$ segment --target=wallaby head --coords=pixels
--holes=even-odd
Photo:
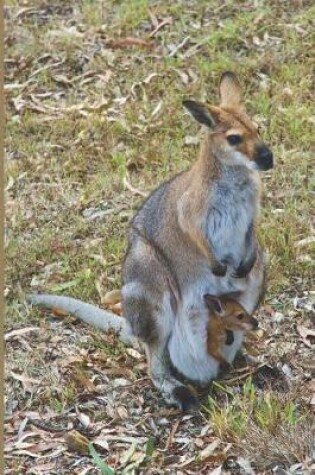
[[[186,100],[182,103],[196,120],[210,129],[209,133],[210,137],[211,151],[216,157],[222,160],[227,164],[236,164],[241,162],[254,169],[263,170],[267,170],[273,167],[273,155],[269,148],[263,143],[259,135],[259,127],[249,118],[241,101],[241,87],[237,76],[231,72],[224,72],[221,77],[219,89],[221,103],[220,106],[214,106],[192,100]]]
[[[246,312],[242,305],[228,295],[222,296],[220,298],[207,294],[203,297],[212,318],[220,319],[225,329],[248,331],[258,329],[258,321]]]

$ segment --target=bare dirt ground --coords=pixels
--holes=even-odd
[[[6,474],[83,474],[310,474],[315,472],[314,423],[315,388],[314,371],[314,230],[311,145],[314,125],[312,106],[314,6],[312,1],[221,1],[207,0],[115,1],[85,0],[78,1],[8,0],[5,7],[6,95],[7,106],[6,161],[7,256],[6,385],[5,445]],[[262,128],[265,141],[272,146],[276,160],[275,169],[265,174],[260,237],[269,256],[268,291],[258,315],[261,329],[249,338],[244,348],[254,359],[251,365],[240,361],[233,370],[212,385],[198,414],[182,414],[164,405],[146,374],[146,361],[141,350],[127,349],[112,335],[103,335],[65,315],[44,313],[25,304],[25,293],[35,291],[71,295],[106,307],[106,293],[120,287],[121,263],[125,249],[128,223],[145,195],[167,178],[189,166],[197,156],[199,130],[180,105],[185,96],[216,102],[219,75],[228,68],[237,72],[244,86],[247,108]]]

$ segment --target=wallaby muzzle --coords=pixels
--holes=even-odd
[[[269,148],[265,145],[261,144],[255,147],[255,149],[254,160],[259,170],[265,171],[270,169],[273,168],[273,154]]]

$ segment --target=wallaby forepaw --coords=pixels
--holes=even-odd
[[[253,266],[255,261],[248,263],[245,264],[241,263],[239,267],[233,272],[232,277],[237,278],[245,278],[250,272]]]
[[[253,267],[256,261],[256,253],[253,253],[251,257],[246,261],[245,262],[241,262],[239,266],[234,272],[232,275],[235,278],[245,278],[249,274]]]
[[[184,412],[196,411],[200,404],[199,400],[197,396],[193,390],[186,386],[177,386],[173,391],[173,396],[175,403],[178,408]]]
[[[211,269],[213,274],[216,276],[221,277],[225,276],[227,271],[227,265],[219,262],[215,262],[217,263],[214,263]]]

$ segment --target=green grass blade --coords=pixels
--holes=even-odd
[[[101,470],[101,474],[104,475],[116,475],[116,472],[103,461],[95,449],[92,443],[90,443],[89,446],[89,451],[93,461],[96,466]]]

